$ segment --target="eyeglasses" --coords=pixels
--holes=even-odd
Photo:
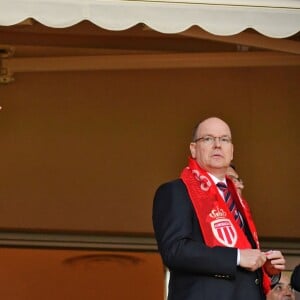
[[[228,136],[215,137],[213,136],[208,135],[208,136],[201,137],[194,140],[194,143],[197,143],[198,141],[202,141],[204,144],[211,145],[216,142],[217,138],[221,145],[226,145],[231,143],[232,139]]]

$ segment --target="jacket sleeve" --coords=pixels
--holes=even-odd
[[[228,278],[234,278],[237,270],[237,249],[225,247],[209,247],[204,244],[203,237],[189,197],[184,183],[180,179],[160,186],[156,192],[153,207],[153,224],[159,251],[162,257],[164,263],[169,269],[174,270],[197,273],[204,275]]]

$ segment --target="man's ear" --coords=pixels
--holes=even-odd
[[[196,156],[196,143],[192,142],[190,144],[190,150],[192,158],[195,158]]]

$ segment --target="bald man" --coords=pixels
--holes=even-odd
[[[233,182],[226,174],[229,165],[233,158],[233,147],[231,131],[227,123],[217,117],[213,117],[200,122],[195,128],[190,146],[190,155],[188,166],[184,168],[179,179],[161,185],[156,192],[153,207],[153,224],[159,251],[165,264],[170,271],[170,276],[167,300],[264,300],[266,294],[270,288],[270,281],[269,276],[280,273],[285,267],[285,261],[280,251],[262,252],[259,248],[256,230],[247,203],[238,196]]]

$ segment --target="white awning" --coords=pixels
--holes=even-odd
[[[46,26],[59,28],[71,26],[83,20],[88,20],[104,29],[113,30],[122,30],[127,29],[139,23],[143,23],[155,30],[164,33],[178,33],[184,31],[194,25],[198,26],[210,33],[217,35],[234,35],[246,29],[251,28],[269,37],[282,38],[291,36],[300,31],[300,0],[204,0],[170,1],[166,0],[162,1],[92,0],[0,0],[0,25],[13,25],[32,17]]]

